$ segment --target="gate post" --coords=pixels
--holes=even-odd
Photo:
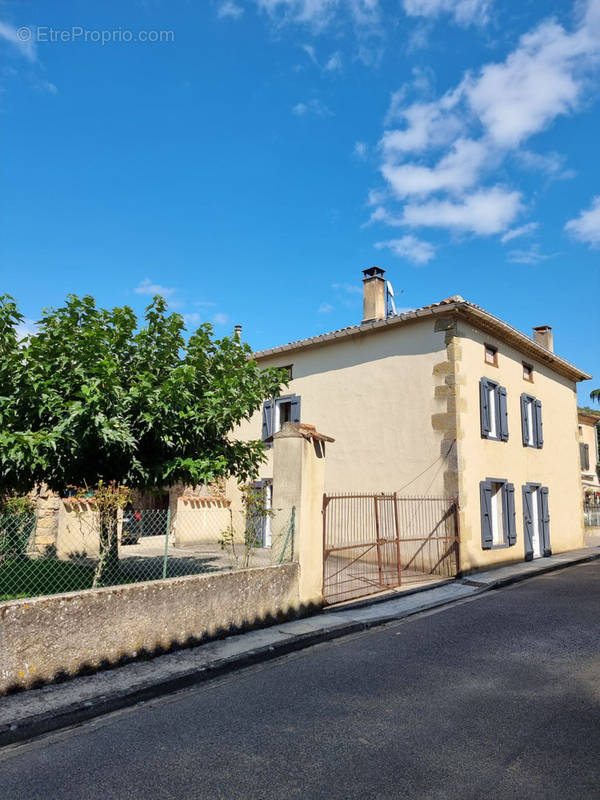
[[[295,508],[295,537],[300,571],[299,582],[300,603],[322,605],[323,554],[322,501],[324,490],[326,443],[335,441],[317,432],[314,426],[298,423],[284,423],[281,430],[273,436],[273,508]]]

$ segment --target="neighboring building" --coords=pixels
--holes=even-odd
[[[589,410],[579,409],[578,416],[578,432],[581,470],[581,475],[585,502],[590,503],[600,504],[600,481],[598,467],[600,459],[598,448],[598,440],[597,427],[600,422],[600,414]]]
[[[401,315],[387,316],[384,271],[374,267],[364,271],[364,318],[361,324],[255,353],[259,365],[289,368],[289,388],[236,431],[240,439],[269,438],[287,421],[309,423],[336,440],[327,450],[325,470],[326,491],[397,492],[404,495],[457,497],[460,509],[460,570],[466,571],[580,547],[584,543],[577,421],[576,383],[591,377],[554,353],[551,327],[535,327],[532,339],[459,295]],[[261,474],[267,493],[273,470],[270,452]],[[228,496],[235,492],[234,482],[228,482]]]

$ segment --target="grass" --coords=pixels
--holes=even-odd
[[[0,562],[0,601],[30,597],[38,595],[47,595],[92,588],[95,566],[91,565],[46,558],[32,559],[23,557]]]

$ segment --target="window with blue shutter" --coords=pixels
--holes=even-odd
[[[527,483],[522,488],[523,502],[524,552],[526,561],[542,556],[551,556],[550,531],[550,520],[548,499],[549,495],[548,487],[544,487],[537,483]]]
[[[536,435],[536,447],[540,450],[543,446],[543,434],[542,411],[542,405],[541,401],[536,399],[535,404]]]
[[[547,557],[552,555],[550,539],[550,526],[549,503],[549,492],[548,487],[542,487],[540,491],[541,521],[542,539],[543,555]]]
[[[491,503],[491,487],[488,481],[481,481],[480,486],[481,518],[481,527],[482,549],[491,549],[493,545],[492,514]]]
[[[284,423],[288,422],[301,423],[301,398],[297,395],[286,395],[275,399],[267,401],[263,404],[262,421],[262,437],[263,441],[272,436],[279,431]],[[267,441],[266,446],[272,446]]]
[[[488,385],[488,380],[483,377],[480,381],[480,406],[481,428],[481,436],[484,438],[488,438],[490,433],[490,416],[489,399],[490,395]]]
[[[516,524],[516,514],[514,494],[514,484],[507,482],[504,486],[504,494],[505,512],[504,516],[505,530],[505,539],[509,546],[516,544],[517,537]]]
[[[483,378],[480,381],[480,406],[481,434],[482,438],[503,441],[507,441],[509,436],[508,425],[507,390],[491,379]]]
[[[524,533],[524,552],[526,561],[532,560],[534,556],[534,551],[533,538],[534,534],[533,527],[534,523],[533,494],[531,485],[527,484],[522,487],[523,507]]]
[[[263,405],[262,414],[262,438],[263,442],[272,435],[273,429],[273,401],[265,401]],[[266,446],[271,446],[271,443],[266,443]]]
[[[507,398],[507,392],[505,388],[501,386],[497,387],[498,403],[499,425],[499,437],[501,441],[508,441],[509,434],[508,431],[508,421]]]
[[[301,412],[300,414],[301,406],[301,399],[298,395],[293,395],[291,401],[291,422],[297,423],[301,423]]]
[[[514,496],[514,485],[503,479],[488,478],[480,483],[481,531],[482,549],[491,549],[507,547],[516,544],[517,539],[515,501]]]
[[[539,449],[543,448],[542,402],[532,396],[524,393],[521,396],[521,411],[522,435],[523,445]]]

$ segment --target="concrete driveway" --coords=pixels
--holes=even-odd
[[[600,562],[593,562],[534,578],[456,605],[322,645],[229,676],[167,698],[150,702],[4,752],[0,757],[0,797],[20,799],[225,798],[352,800],[372,798],[528,798],[594,798],[600,795]]]

